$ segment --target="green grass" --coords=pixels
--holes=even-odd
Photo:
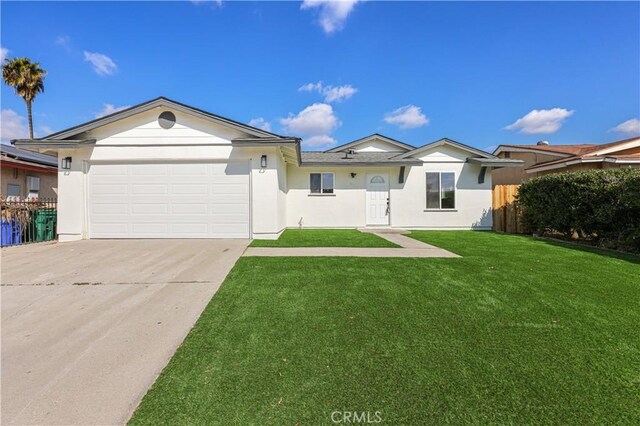
[[[252,247],[385,247],[394,248],[400,247],[384,239],[370,233],[364,233],[354,229],[286,229],[277,240],[254,240],[251,244]]]
[[[524,237],[483,232],[414,232],[411,236],[465,256],[453,259],[346,258],[241,258],[133,416],[130,424],[301,424],[331,424],[332,411],[380,412],[384,424],[638,424],[640,420],[640,258],[588,250]]]

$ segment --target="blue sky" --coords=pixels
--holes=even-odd
[[[417,146],[445,136],[485,150],[503,143],[533,143],[544,138],[555,144],[600,143],[636,135],[640,126],[640,2],[491,3],[479,2],[359,2],[351,0],[337,4],[311,0],[304,2],[84,2],[1,2],[1,43],[3,56],[27,56],[47,69],[46,92],[38,96],[34,106],[34,126],[39,136],[93,119],[99,114],[162,95],[233,119],[269,128],[276,133],[303,136],[308,149],[321,149],[378,132]],[[23,101],[2,85],[2,141],[24,133],[26,111]],[[24,16],[28,16],[30,30],[24,31]]]

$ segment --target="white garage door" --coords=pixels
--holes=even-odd
[[[249,238],[250,228],[249,187],[249,162],[230,162],[226,163],[118,164],[94,164],[90,166],[88,184],[89,238]]]

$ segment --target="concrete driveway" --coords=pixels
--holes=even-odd
[[[2,343],[1,424],[124,424],[178,347],[249,242],[245,240],[91,240],[70,243],[42,244],[2,249],[1,295]]]

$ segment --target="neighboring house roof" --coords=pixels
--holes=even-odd
[[[57,167],[57,157],[42,154],[20,149],[10,145],[0,144],[0,153],[4,157],[8,157],[12,159],[18,160],[18,163],[43,165],[46,166]]]
[[[500,145],[493,153],[494,155],[498,155],[503,152],[531,152],[562,157],[565,157],[579,154],[585,150],[597,146],[590,144],[584,144],[582,145]]]
[[[599,145],[593,145],[586,147],[586,145],[581,145],[586,148],[578,149],[579,154],[541,163],[535,164],[525,169],[526,173],[531,173],[562,168],[577,164],[586,163],[598,163],[603,162],[607,163],[628,164],[640,164],[640,137],[636,137]],[[616,155],[616,152],[624,152],[638,147],[638,152],[630,154],[627,153]]]
[[[407,159],[399,158],[394,158],[398,152],[358,152],[351,154],[346,154],[346,152],[325,152],[303,151],[301,154],[301,166],[355,166],[353,165],[366,166],[421,165],[423,161],[412,158]]]
[[[51,166],[20,160],[3,155],[0,155],[0,166],[5,167],[24,170],[35,172],[52,174],[56,174],[58,170],[57,167]]]
[[[157,107],[168,107],[176,110],[195,115],[203,119],[232,127],[257,137],[281,137],[280,135],[260,129],[196,108],[175,101],[164,97],[158,97],[123,110],[49,135],[41,139],[47,140],[54,139],[66,139],[128,117]]]
[[[323,152],[329,153],[333,153],[338,152],[345,151],[350,148],[372,140],[380,140],[389,144],[396,146],[400,152],[404,152],[409,151],[414,149],[416,147],[391,138],[377,133],[373,134],[365,137],[333,148]]]

